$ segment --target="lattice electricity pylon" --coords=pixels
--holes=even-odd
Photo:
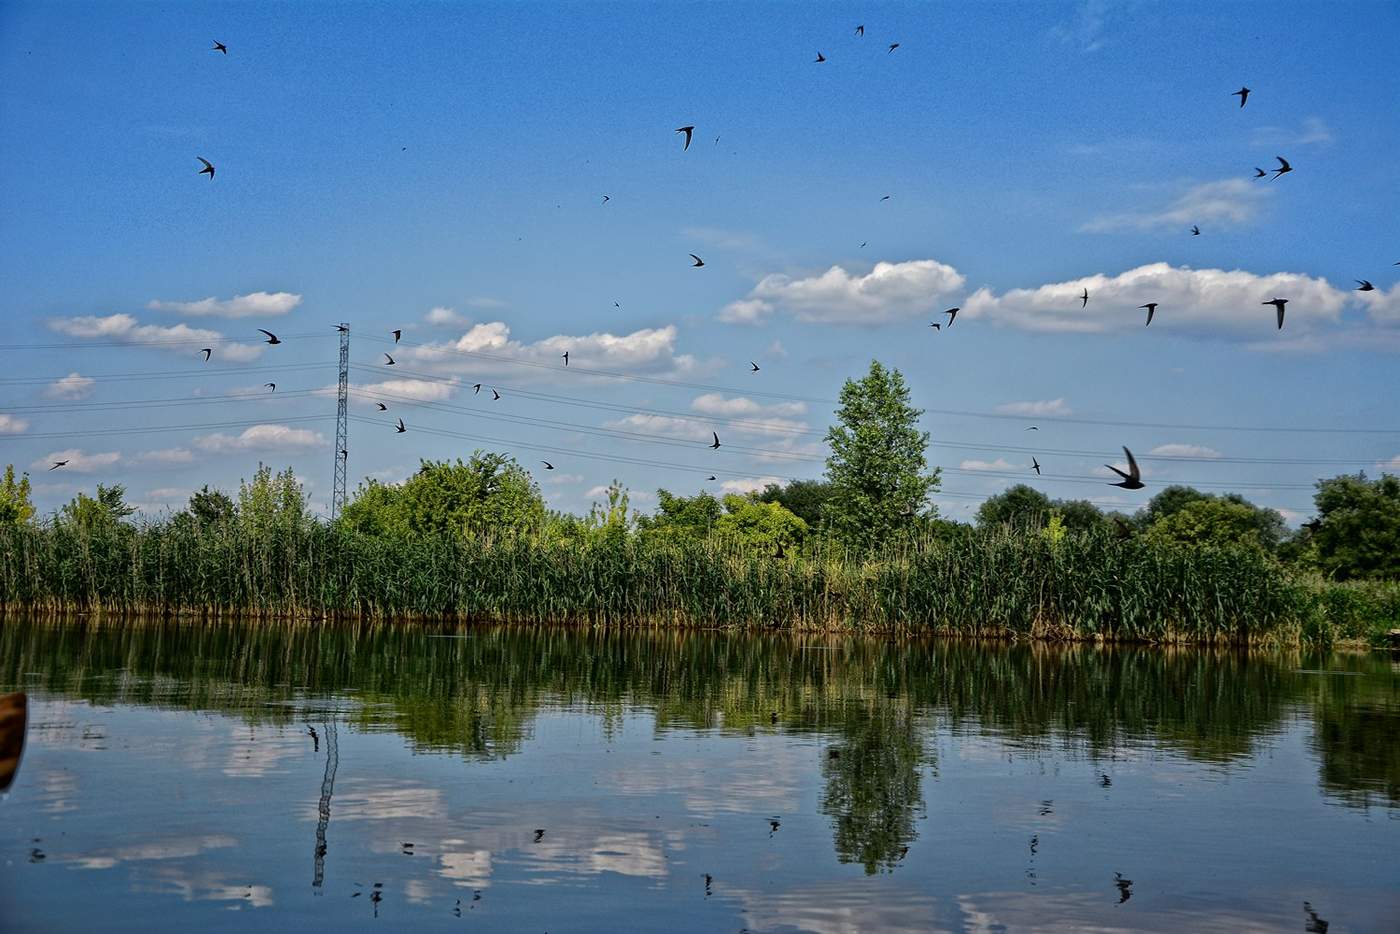
[[[347,468],[348,455],[347,420],[349,347],[350,336],[348,323],[343,323],[339,327],[340,345],[337,416],[335,449],[335,461],[332,504],[332,519],[336,518],[346,502]]]

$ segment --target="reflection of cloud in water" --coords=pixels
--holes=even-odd
[[[38,789],[38,799],[43,802],[40,810],[53,814],[77,810],[78,806],[72,799],[77,796],[78,786],[77,775],[66,770],[47,770],[39,774]]]
[[[161,894],[176,894],[185,901],[224,901],[236,903],[228,907],[240,907],[244,905],[255,908],[271,907],[274,903],[273,893],[270,886],[231,882],[221,874],[209,872],[187,873],[177,867],[163,867],[151,873],[152,889]]]
[[[222,770],[224,775],[231,777],[261,777],[274,770],[283,760],[299,756],[305,752],[306,739],[302,733],[289,734],[282,729],[274,733],[265,730],[260,737],[245,727],[235,727],[230,730],[230,740],[227,744],[228,756]]]
[[[138,862],[190,858],[209,850],[237,847],[238,841],[234,837],[220,833],[201,836],[158,839],[95,851],[66,860],[81,869],[107,869],[124,862]]]
[[[452,848],[464,846],[466,841],[459,839],[446,839],[441,844],[444,850],[438,857],[439,867],[437,874],[458,886],[476,889],[488,887],[492,872],[492,856],[490,851],[485,849],[458,850]]]
[[[792,812],[800,807],[801,777],[818,755],[815,749],[775,744],[771,748],[724,763],[723,779],[717,782],[715,773],[696,769],[693,762],[665,761],[599,775],[599,779],[620,794],[640,796],[680,795],[688,811],[699,815]]]
[[[717,883],[716,894],[728,898],[735,898],[742,903],[747,928],[757,931],[802,931],[817,934],[853,934],[857,932],[877,930],[889,934],[915,934],[940,929],[934,921],[937,902],[934,898],[920,893],[895,890],[887,885],[876,887],[857,882],[852,889],[840,890],[840,882],[834,880],[820,889],[794,889],[780,893],[750,891]]]
[[[333,806],[333,821],[338,822],[361,820],[424,819],[439,820],[445,817],[446,813],[442,790],[413,783],[402,783],[397,787],[382,787],[392,784],[388,782],[375,783],[379,787],[369,788],[366,779],[347,783],[350,787],[342,790],[338,785]],[[303,819],[315,822],[320,818],[315,806],[308,806]]]

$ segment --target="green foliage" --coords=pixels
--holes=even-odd
[[[1043,531],[1047,539],[1053,547],[1058,546],[1064,539],[1067,533],[1067,529],[1062,515],[1058,512],[1052,512]]]
[[[466,461],[445,462],[422,461],[418,473],[396,486],[373,482],[361,487],[342,513],[339,523],[360,533],[393,537],[448,534],[477,539],[540,531],[545,523],[546,509],[538,487],[528,473],[512,457],[478,450]]]
[[[847,380],[841,391],[837,425],[832,426],[825,437],[832,451],[826,463],[831,492],[823,515],[838,540],[857,551],[878,549],[908,529],[908,517],[933,511],[927,497],[939,487],[938,470],[926,475],[926,452],[929,436],[916,427],[922,412],[909,404],[910,392],[899,370],[887,370],[877,361],[872,361],[867,375],[859,381]]]
[[[1023,527],[1037,528],[1043,525],[1052,508],[1049,498],[1039,491],[1025,484],[1017,484],[998,494],[987,499],[979,506],[976,516],[979,526],[986,527],[998,525],[1015,525]]]
[[[56,518],[58,524],[86,532],[117,525],[120,521],[135,512],[135,508],[125,503],[125,488],[119,484],[108,486],[98,484],[95,497],[90,497],[81,492],[72,500],[61,508]]]
[[[1364,474],[1340,476],[1318,482],[1315,497],[1317,519],[1306,528],[1304,560],[1311,561],[1323,574],[1336,579],[1400,579],[1400,477],[1386,474],[1375,480],[1368,480]]]
[[[1249,505],[1221,498],[1208,497],[1194,500],[1157,520],[1148,528],[1146,535],[1151,539],[1198,546],[1231,546],[1267,549],[1266,534],[1260,529],[1259,510]]]
[[[302,529],[311,521],[306,509],[306,501],[301,486],[290,467],[275,475],[267,465],[259,464],[253,480],[241,481],[236,512],[236,519],[246,535],[255,540],[274,533],[288,533]]]
[[[31,497],[31,484],[27,472],[16,482],[14,464],[6,466],[3,478],[0,482],[0,526],[24,525],[31,521],[35,512]]]
[[[703,540],[711,534],[723,513],[723,506],[719,500],[709,493],[703,492],[693,497],[681,497],[659,488],[658,492],[658,509],[652,516],[638,516],[638,527],[644,541],[655,544],[666,542],[674,544],[683,543],[695,543]]]
[[[716,533],[749,546],[771,551],[780,545],[784,548],[800,544],[807,534],[808,528],[805,522],[778,503],[757,502],[749,497],[730,495],[724,498],[725,514],[714,523]]]
[[[633,519],[630,510],[630,499],[627,489],[615,478],[607,488],[603,504],[595,501],[591,504],[590,512],[583,524],[591,533],[602,537],[615,544],[625,541],[631,530]]]
[[[1288,532],[1283,516],[1275,510],[1257,506],[1238,494],[1219,495],[1204,493],[1188,486],[1173,485],[1156,494],[1135,518],[1142,529],[1150,529],[1162,522],[1168,522],[1161,534],[1182,541],[1199,541],[1203,543],[1237,542],[1271,550],[1276,549]],[[1223,524],[1221,529],[1213,531],[1205,527],[1210,524],[1211,515]],[[1177,519],[1178,514],[1190,509],[1195,518]],[[1243,508],[1205,507],[1197,504],[1224,504]]]
[[[785,485],[767,484],[763,490],[755,495],[755,499],[762,502],[779,504],[802,520],[810,530],[816,530],[823,524],[825,511],[834,494],[834,488],[830,482],[817,480],[794,480]]]
[[[212,490],[206,485],[191,496],[187,508],[188,513],[196,524],[202,527],[209,527],[233,521],[236,516],[237,509],[233,500],[226,494],[219,490]]]

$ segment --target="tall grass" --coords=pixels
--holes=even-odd
[[[1288,643],[1379,639],[1386,628],[1400,625],[1400,585],[1338,586],[1292,577],[1267,555],[1253,551],[1182,547],[1102,534],[1072,534],[1055,543],[1036,531],[999,528],[904,544],[878,556],[853,556],[826,544],[779,557],[721,541],[670,545],[611,535],[552,541],[524,535],[483,542],[448,536],[384,539],[320,524],[250,530],[234,524],[205,527],[165,523],[135,527],[113,524],[90,527],[58,524],[0,529],[0,604],[10,609],[265,616],[269,617],[448,618],[488,621],[834,629],[961,634],[977,636],[1184,642]]]

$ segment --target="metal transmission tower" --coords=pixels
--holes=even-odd
[[[331,509],[332,519],[336,518],[346,502],[347,468],[348,454],[347,427],[348,374],[350,333],[348,323],[341,323],[339,327],[340,341],[339,371],[334,479]]]

